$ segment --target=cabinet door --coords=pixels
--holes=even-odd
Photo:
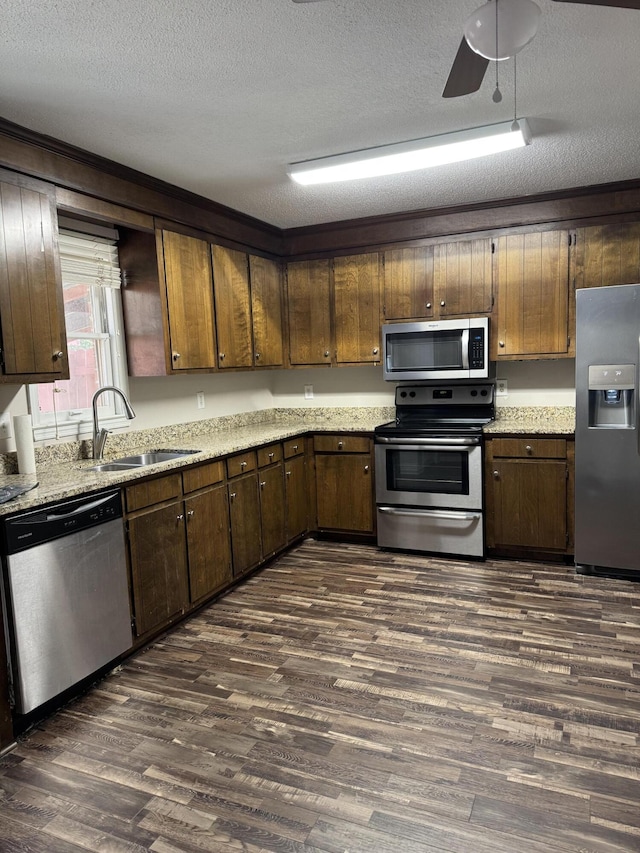
[[[283,306],[282,270],[280,265],[274,261],[256,256],[249,256],[254,350],[254,366],[281,366],[284,362]]]
[[[290,363],[296,365],[331,364],[330,278],[330,267],[328,259],[315,260],[289,263],[287,267],[287,291],[290,349]]]
[[[234,578],[239,576],[259,563],[261,558],[261,524],[257,473],[251,473],[244,476],[237,477],[228,484]]]
[[[576,233],[576,244],[574,248],[575,266],[575,284],[577,288],[596,287],[640,282],[640,222],[594,226],[578,229]]]
[[[434,279],[438,313],[440,317],[485,314],[492,310],[492,241],[486,238],[440,244],[435,247]]]
[[[306,532],[308,528],[308,508],[305,455],[299,455],[286,460],[285,465],[286,520],[286,531],[287,541],[291,541]]]
[[[494,532],[495,546],[527,547],[532,549],[565,551],[567,543],[567,466],[565,460],[493,459],[492,481],[494,509]]]
[[[334,259],[334,297],[336,352],[336,361],[341,364],[358,363],[376,363],[380,361],[381,301],[380,262],[378,253],[371,253],[338,258]]]
[[[229,584],[232,579],[230,533],[227,488],[223,484],[201,494],[185,499],[185,512],[187,523],[187,536],[190,596],[192,602],[196,602]]]
[[[262,549],[262,557],[265,558],[283,548],[286,542],[285,529],[285,510],[283,468],[282,463],[278,463],[267,468],[262,468],[259,473]]]
[[[319,454],[315,456],[316,472],[317,520],[319,529],[343,530],[357,532],[373,532],[373,479],[371,475],[371,458],[369,454]]]
[[[129,519],[128,523],[132,578],[133,602],[136,635],[141,636],[154,629],[165,625],[188,605],[189,595],[183,506],[181,502],[169,505]]]
[[[431,318],[434,314],[434,250],[432,246],[388,250],[384,254],[384,316],[386,320]]]
[[[167,298],[168,320],[172,365],[174,371],[193,369],[212,368],[216,367],[213,292],[209,244],[199,239],[164,230],[160,233]]]
[[[540,357],[564,355],[568,353],[569,262],[568,233],[564,231],[548,231],[504,236],[497,239],[495,258],[496,283],[498,298],[497,339],[496,358]]]
[[[28,187],[2,181],[0,185],[0,319],[2,331],[2,371],[7,377],[28,379],[32,375],[38,381],[51,381],[69,377],[60,270],[56,240],[55,209],[53,196]]]
[[[248,257],[246,253],[214,245],[212,248],[218,353],[218,367],[225,368],[252,367],[253,363],[253,350],[251,326],[251,310]]]

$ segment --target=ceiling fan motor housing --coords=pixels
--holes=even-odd
[[[504,60],[514,56],[526,46],[534,37],[537,31],[541,10],[534,0],[490,0],[469,16],[464,25],[464,37],[473,51],[489,60]]]

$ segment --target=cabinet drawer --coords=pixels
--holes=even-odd
[[[183,489],[185,493],[191,492],[223,481],[225,477],[225,467],[223,461],[217,461],[185,470],[182,474],[183,482]]]
[[[493,457],[566,459],[567,441],[563,439],[542,439],[527,437],[521,438],[503,438],[491,440]]]
[[[282,447],[279,443],[260,448],[257,451],[258,467],[264,467],[282,460]]]
[[[233,477],[255,470],[257,466],[256,451],[249,451],[245,453],[236,455],[227,459],[226,464],[228,477]]]
[[[284,454],[284,458],[287,459],[303,453],[305,448],[304,440],[303,436],[298,438],[290,439],[283,443]]]
[[[370,450],[370,441],[367,437],[347,435],[318,435],[314,437],[314,448],[315,452],[339,452],[368,453]]]
[[[129,512],[181,496],[181,476],[178,472],[170,475],[125,487],[126,505],[127,511]]]

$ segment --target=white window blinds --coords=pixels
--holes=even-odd
[[[69,287],[79,284],[86,284],[112,288],[121,288],[121,278],[115,241],[99,237],[89,236],[80,236],[61,229],[59,236],[59,246],[61,267],[64,286]]]

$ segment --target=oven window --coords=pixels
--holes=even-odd
[[[453,450],[419,449],[414,450],[386,449],[387,471],[387,490],[402,492],[445,494],[469,495],[469,456],[467,450]]]
[[[462,339],[460,330],[447,331],[443,330],[436,330],[427,332],[388,334],[387,350],[389,358],[389,367],[393,370],[408,370],[425,369],[429,370],[452,369],[462,369],[463,360],[462,345]]]

